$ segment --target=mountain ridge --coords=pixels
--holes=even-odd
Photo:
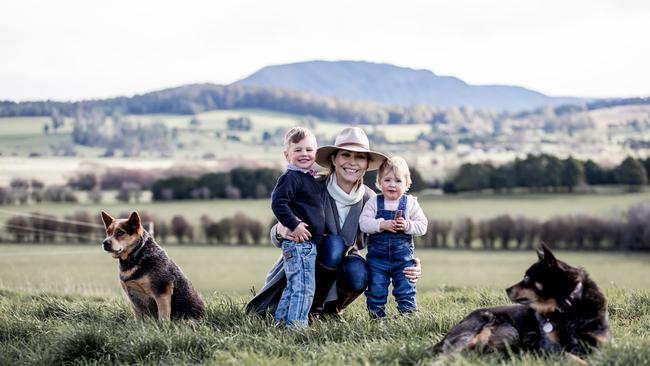
[[[368,101],[386,104],[409,106],[420,104],[426,104],[439,107],[468,106],[476,108],[487,108],[503,111],[517,111],[534,109],[547,104],[555,105],[583,103],[585,99],[574,97],[552,97],[520,86],[502,85],[471,85],[459,78],[452,76],[440,76],[429,70],[397,66],[386,63],[376,63],[364,61],[330,61],[317,60],[267,66],[230,85],[243,85],[286,89],[359,101]]]

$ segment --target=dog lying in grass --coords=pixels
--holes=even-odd
[[[538,250],[538,261],[527,270],[522,281],[506,289],[507,297],[519,304],[478,309],[472,312],[449,331],[445,337],[433,348],[438,354],[472,349],[482,351],[528,350],[540,350],[550,353],[564,353],[578,362],[583,362],[579,355],[585,355],[591,348],[600,346],[611,341],[606,298],[584,269],[573,267],[562,261],[558,260],[546,246],[542,244],[542,251]]]
[[[128,219],[115,219],[103,210],[101,214],[106,230],[107,236],[103,243],[103,249],[119,260],[119,275],[121,285],[131,303],[133,312],[138,319],[146,315],[166,320],[173,318],[197,318],[202,317],[204,310],[204,304],[189,280],[175,263],[167,256],[166,252],[162,249],[142,226],[140,218],[136,211],[131,214]]]

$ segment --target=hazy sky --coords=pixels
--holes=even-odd
[[[189,83],[208,82],[227,84],[242,78],[267,65],[312,60],[360,60],[389,63],[458,77],[471,84],[506,84],[523,86],[555,96],[617,97],[650,95],[650,0],[559,0],[351,1],[319,1],[211,0],[167,1],[155,0],[67,1],[8,0],[0,2],[0,99],[19,100],[45,99],[72,100],[136,94]]]

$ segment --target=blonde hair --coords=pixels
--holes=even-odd
[[[297,143],[301,141],[306,138],[311,138],[315,143],[316,141],[315,135],[308,129],[303,127],[296,126],[298,127],[293,127],[286,132],[284,139],[284,143],[285,151],[289,147],[291,143]]]
[[[412,182],[409,168],[404,158],[399,157],[392,157],[385,160],[379,167],[376,179],[376,183],[377,188],[381,189],[381,179],[389,173],[393,173],[397,177],[404,177],[406,185],[406,190],[410,189]]]

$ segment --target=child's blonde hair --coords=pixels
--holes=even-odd
[[[285,135],[284,140],[284,146],[285,150],[288,149],[291,143],[297,143],[306,138],[314,139],[313,140],[316,144],[316,139],[314,134],[308,129],[303,127],[294,127],[289,129]]]
[[[381,189],[381,179],[386,175],[391,172],[397,177],[402,177],[405,179],[406,187],[406,192],[411,186],[412,182],[409,168],[404,158],[398,157],[392,157],[385,160],[379,167],[376,179],[376,183],[377,188]]]

